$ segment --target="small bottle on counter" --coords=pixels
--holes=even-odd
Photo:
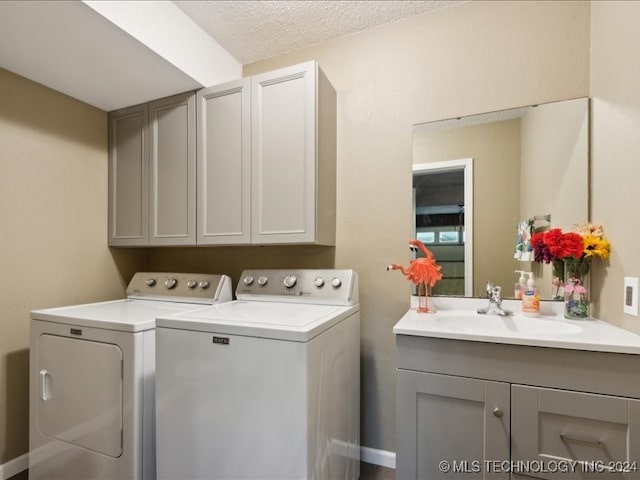
[[[526,284],[525,271],[520,270],[516,270],[515,273],[520,273],[519,281],[515,283],[514,292],[514,296],[516,300],[521,300],[524,292],[526,288]]]
[[[522,311],[523,315],[532,317],[539,316],[540,312],[540,302],[539,289],[534,284],[533,272],[525,272],[523,273],[530,276],[526,283],[526,287],[522,295]]]

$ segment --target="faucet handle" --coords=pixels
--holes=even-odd
[[[476,309],[478,314],[495,314],[503,316],[508,316],[512,314],[512,311],[508,310],[504,310],[501,305],[502,303],[501,291],[501,287],[497,285],[494,286],[491,282],[487,282],[486,291],[487,289],[487,295],[489,302],[488,306],[485,308]]]
[[[494,286],[493,288],[491,297],[493,301],[499,304],[502,302],[501,291],[501,287],[499,286]]]

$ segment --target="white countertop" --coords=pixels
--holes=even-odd
[[[514,312],[513,316],[483,315],[477,313],[477,309],[487,306],[489,300],[469,298],[429,297],[429,308],[434,308],[436,313],[419,313],[414,309],[417,305],[417,297],[411,297],[411,308],[393,328],[394,334],[495,343],[630,354],[640,354],[640,336],[601,320],[568,320],[563,317],[563,302],[542,302],[540,317],[526,317],[521,314],[520,301],[504,300],[502,307]]]

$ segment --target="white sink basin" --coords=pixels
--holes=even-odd
[[[484,315],[476,313],[478,308],[487,307],[486,300],[482,299],[449,297],[436,297],[430,298],[429,306],[437,310],[434,314],[417,313],[417,297],[411,297],[411,307],[395,325],[392,331],[397,335],[421,336],[443,339],[498,343],[527,346],[572,349],[605,352],[640,354],[640,336],[598,319],[582,320],[568,320],[563,317],[563,302],[542,302],[541,308],[544,313],[539,317],[526,317],[521,314],[521,302],[514,300],[504,300],[503,307],[514,312],[513,316]]]
[[[561,319],[549,319],[534,317],[526,317],[519,315],[503,316],[478,314],[473,312],[457,311],[445,311],[432,314],[424,314],[424,321],[434,327],[440,326],[457,330],[461,332],[469,333],[499,335],[511,334],[534,335],[568,335],[582,332],[582,327],[565,321]]]

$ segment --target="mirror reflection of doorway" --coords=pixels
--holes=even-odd
[[[413,179],[415,223],[415,238],[423,242],[428,249],[434,254],[437,264],[441,266],[443,277],[432,289],[430,295],[465,296],[465,207],[464,168],[454,170],[414,172]],[[423,256],[421,252],[417,252],[416,256]]]

